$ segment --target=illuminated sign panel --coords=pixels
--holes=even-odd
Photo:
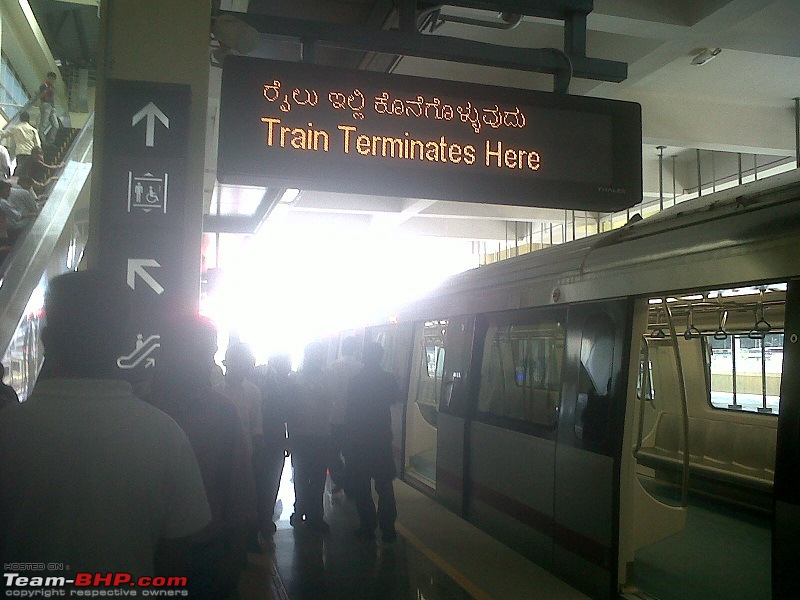
[[[642,201],[641,142],[641,108],[634,103],[294,63],[242,57],[227,57],[223,69],[217,177],[224,183],[285,185],[294,188],[351,193],[602,211],[616,211]]]

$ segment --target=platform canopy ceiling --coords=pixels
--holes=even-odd
[[[498,66],[502,59],[543,48],[575,50],[604,63],[607,79],[583,77],[574,69],[568,93],[639,102],[643,109],[644,199],[659,198],[659,146],[664,146],[663,190],[670,196],[697,187],[696,150],[702,151],[702,180],[735,176],[740,152],[744,169],[762,169],[795,158],[794,98],[800,96],[800,3],[795,0],[647,0],[539,0],[499,2],[457,1],[450,4],[396,0],[222,0],[214,3],[219,15],[233,15],[257,31],[257,41],[249,56],[297,61],[538,90],[552,91],[558,83],[552,72]],[[564,210],[490,206],[415,198],[370,197],[302,191],[292,202],[285,202],[286,218],[300,223],[309,220],[399,228],[414,233],[491,240],[506,237],[509,223],[563,222]],[[250,231],[283,195],[282,190],[221,189],[216,182],[216,115],[221,68],[211,60],[212,87],[206,185],[208,211],[216,214],[216,205],[232,217],[206,220],[212,228],[230,231]],[[94,49],[89,21],[97,3],[30,0],[55,55],[90,62]],[[419,36],[452,38],[454,47],[471,41],[497,50],[488,52],[484,64],[446,60],[403,50],[396,32],[412,33]],[[585,39],[569,34],[575,22],[562,19],[559,10],[572,7],[578,26],[585,26]],[[612,76],[616,63],[627,65],[624,79]]]

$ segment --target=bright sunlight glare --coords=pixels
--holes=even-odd
[[[271,353],[286,352],[292,356],[294,369],[298,366],[304,346],[311,341],[346,330],[388,321],[397,308],[434,288],[448,276],[477,266],[470,241],[400,236],[388,231],[366,231],[359,229],[300,229],[283,226],[263,230],[243,244],[237,255],[227,256],[222,264],[224,276],[215,297],[206,299],[202,310],[219,325],[221,352],[231,333],[251,346],[259,363],[265,362]]]

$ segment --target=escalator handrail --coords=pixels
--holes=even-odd
[[[70,222],[90,172],[93,130],[93,119],[90,118],[72,145],[66,166],[55,183],[50,198],[25,235],[21,235],[4,267],[2,284],[0,288],[0,343],[5,351],[14,338],[21,319],[24,315],[29,299],[39,285],[43,275],[49,278],[69,269],[64,262],[59,266],[52,262],[53,253],[59,245],[65,227]]]
[[[85,148],[79,152],[80,146],[86,143],[85,139],[87,135],[93,135],[94,112],[92,113],[84,126],[79,133],[73,140],[65,156],[65,161],[88,162],[89,151],[93,145],[87,143]],[[19,249],[28,233],[34,224],[30,223],[26,228],[19,236],[12,250],[5,259],[0,266],[0,278],[11,269],[12,269]],[[58,177],[52,181],[48,183],[43,192],[43,195],[50,194],[63,173],[61,169]]]
[[[4,132],[16,125],[19,121],[19,117],[21,113],[25,111],[29,111],[32,106],[42,97],[43,91],[39,91],[10,119],[4,124],[0,131]]]

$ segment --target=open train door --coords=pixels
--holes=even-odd
[[[798,579],[797,570],[800,553],[800,280],[791,280],[788,285],[786,300],[782,378],[780,395],[774,487],[775,508],[774,512],[772,578],[774,600],[798,597]]]

